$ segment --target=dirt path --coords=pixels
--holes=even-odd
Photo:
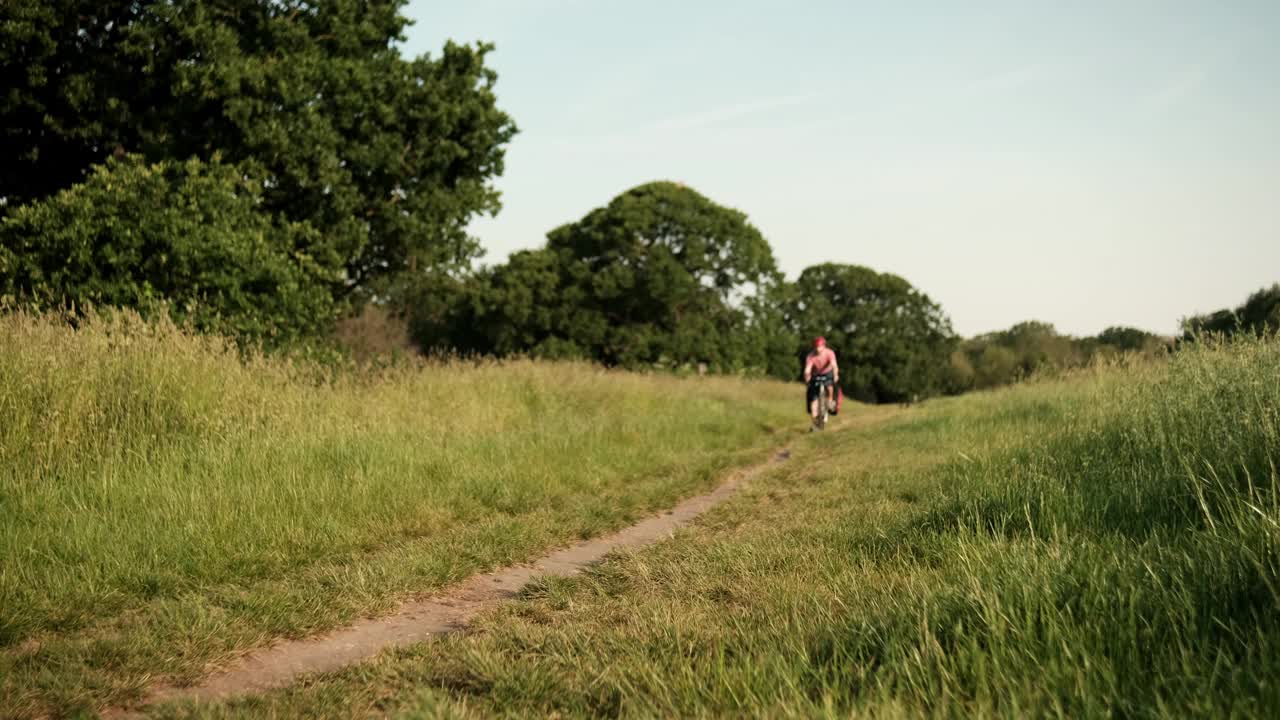
[[[607,536],[582,542],[549,554],[529,564],[516,566],[477,576],[446,589],[432,599],[407,603],[391,615],[362,621],[324,636],[283,642],[253,652],[198,685],[187,687],[157,686],[141,702],[128,709],[109,710],[102,715],[107,718],[136,717],[144,706],[179,700],[214,701],[286,686],[304,674],[332,671],[371,658],[386,649],[410,645],[427,640],[433,636],[462,629],[477,614],[513,597],[536,576],[573,576],[615,549],[639,548],[661,540],[735,494],[743,482],[790,458],[790,450],[782,450],[767,462],[735,472],[712,492],[685,500],[668,511]]]

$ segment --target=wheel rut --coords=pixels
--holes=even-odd
[[[337,670],[369,659],[386,650],[416,644],[440,635],[464,629],[473,617],[517,596],[524,587],[538,577],[571,577],[603,559],[610,551],[645,547],[669,537],[677,530],[734,495],[747,480],[791,458],[790,449],[783,449],[765,462],[736,471],[712,491],[685,500],[666,511],[611,534],[559,549],[531,562],[476,575],[430,598],[406,603],[390,615],[362,620],[341,629],[311,638],[284,641],[253,651],[192,687],[157,685],[131,707],[106,710],[104,718],[140,717],[146,707],[183,700],[208,702],[224,700],[287,686],[302,676]]]

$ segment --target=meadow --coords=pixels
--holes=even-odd
[[[462,632],[275,691],[222,704],[171,704],[147,709],[153,717],[797,716],[802,717],[1262,717],[1280,703],[1280,383],[1280,342],[1253,338],[1191,344],[1165,361],[1113,361],[1058,377],[903,409],[848,405],[831,432],[802,436],[798,386],[736,378],[685,378],[612,372],[582,364],[399,361],[361,368],[253,355],[126,314],[87,321],[74,331],[59,322],[17,314],[0,324],[0,713],[15,717],[79,715],[135,699],[152,680],[186,682],[270,638],[306,636],[560,544],[618,527],[715,484],[730,467],[758,461],[785,443],[793,456],[671,540],[644,550],[619,553],[577,578],[541,580]]]
[[[159,717],[358,716],[433,717],[736,717],[1268,717],[1280,706],[1280,437],[1280,342],[1245,339],[1230,344],[1200,343],[1163,362],[1097,367],[1058,379],[941,401],[797,442],[793,459],[671,541],[642,551],[619,554],[578,578],[542,581],[462,634],[384,655],[373,663],[318,677],[288,689],[219,706],[179,705],[156,710]]]
[[[74,715],[129,700],[153,679],[183,682],[271,638],[304,636],[392,608],[402,599],[436,590],[476,572],[524,560],[554,546],[614,529],[713,485],[727,467],[757,461],[803,423],[795,388],[771,381],[614,373],[586,364],[405,360],[357,368],[316,361],[244,354],[228,343],[122,313],[83,320],[75,330],[57,319],[13,313],[0,320],[0,716]]]

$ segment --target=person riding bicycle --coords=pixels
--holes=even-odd
[[[825,337],[819,336],[813,341],[813,348],[807,356],[804,371],[804,379],[808,387],[807,401],[811,416],[816,424],[819,414],[819,399],[825,401],[832,412],[835,408],[835,389],[839,382],[839,368],[835,353],[827,347]]]

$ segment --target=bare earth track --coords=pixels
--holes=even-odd
[[[385,650],[420,643],[436,635],[461,630],[476,615],[516,596],[534,578],[547,576],[564,577],[575,575],[616,549],[638,548],[658,542],[735,494],[743,482],[790,458],[790,450],[782,450],[767,462],[735,472],[711,492],[685,500],[669,510],[610,535],[585,541],[551,553],[533,562],[474,576],[431,599],[406,603],[391,615],[364,620],[335,632],[312,638],[280,642],[246,655],[231,666],[190,687],[157,686],[131,708],[115,708],[102,713],[105,718],[136,717],[145,706],[181,700],[216,701],[286,686],[303,675],[336,670],[372,657]]]

